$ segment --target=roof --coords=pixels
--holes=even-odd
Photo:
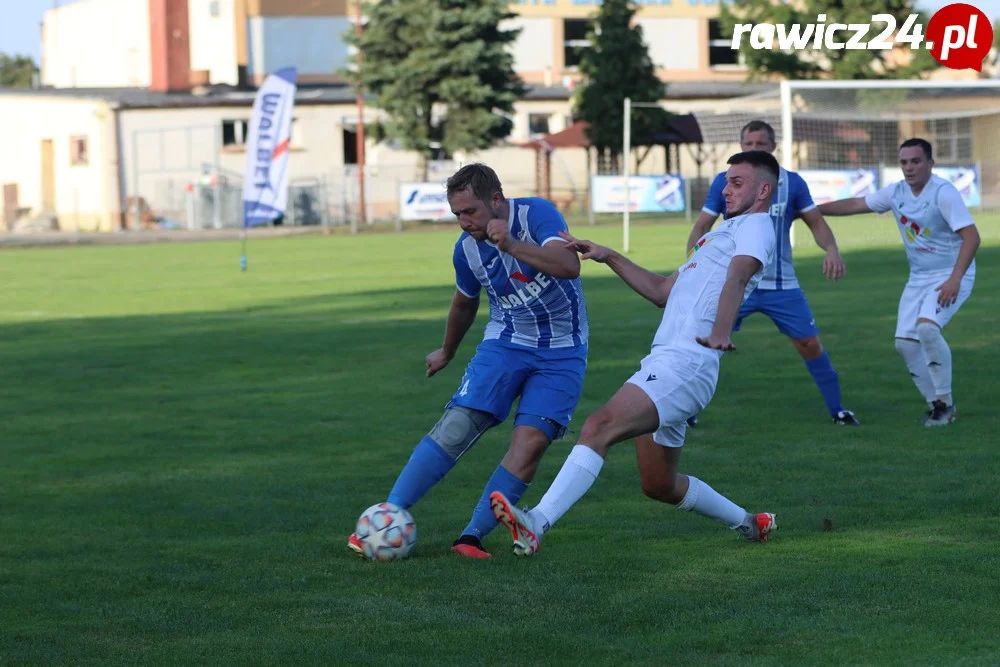
[[[638,138],[649,145],[693,144],[702,143],[703,139],[698,121],[694,114],[671,114],[663,127],[656,128],[650,136]],[[549,134],[522,144],[523,147],[538,150],[553,150],[563,148],[589,148],[591,144],[588,134],[590,124],[585,121],[577,121],[562,131]]]
[[[143,88],[0,88],[0,96],[31,96],[35,97],[102,101],[127,109],[183,108],[196,107],[238,106],[243,107],[252,105],[257,93],[255,89],[243,89],[227,86],[213,86],[186,92],[170,93],[158,92]],[[355,98],[354,90],[348,85],[333,85],[329,86],[302,86],[297,89],[295,105],[312,104],[332,104],[353,102]]]
[[[591,144],[587,132],[590,124],[585,121],[578,121],[559,132],[547,134],[537,139],[532,140],[521,145],[526,148],[553,150],[561,148],[588,148]]]
[[[649,145],[699,144],[705,141],[697,117],[691,113],[682,115],[676,114],[670,115],[664,126],[653,129],[650,136],[644,138],[644,142]]]
[[[751,83],[731,81],[719,81],[717,82],[687,82],[667,83],[666,88],[666,99],[687,99],[728,98],[739,97],[764,93],[778,93],[780,85],[776,82],[759,82]]]
[[[102,101],[127,109],[184,108],[196,107],[251,106],[257,91],[253,89],[242,89],[225,85],[204,87],[188,92],[164,93],[142,88],[0,88],[0,95],[25,96]],[[684,82],[667,84],[665,88],[665,99],[706,98],[727,98],[777,90],[777,84],[749,84],[730,82]],[[297,90],[295,105],[351,103],[355,100],[355,90],[346,83],[322,86],[301,85]],[[529,85],[523,100],[568,100],[573,92],[569,87]],[[365,99],[375,99],[370,94]]]

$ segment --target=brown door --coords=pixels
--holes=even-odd
[[[18,208],[18,188],[17,184],[5,184],[3,187],[3,218],[4,228],[9,231],[13,229],[16,221]]]
[[[53,140],[49,139],[43,139],[41,143],[41,180],[42,210],[48,210],[55,211],[56,207],[55,188],[55,166],[54,147]]]

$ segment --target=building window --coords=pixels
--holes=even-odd
[[[343,163],[346,165],[358,165],[357,137],[357,132],[355,127],[345,127],[342,129],[343,151]]]
[[[249,124],[248,120],[238,119],[240,120],[222,120],[222,140],[223,146],[240,146],[245,145],[246,137]]]
[[[731,38],[724,35],[721,21],[717,19],[709,19],[709,36],[708,43],[710,67],[727,66],[743,66],[739,50],[731,49]]]
[[[222,121],[222,144],[224,148],[231,147],[235,149],[245,146],[249,133],[249,120],[243,119],[228,119]],[[290,130],[290,147],[302,147],[298,119],[293,117]]]
[[[70,139],[70,158],[71,166],[85,166],[89,164],[88,138],[85,136],[72,136]]]
[[[971,118],[939,119],[930,122],[931,139],[935,161],[964,161],[971,160],[973,155],[972,130],[972,123]]]
[[[564,64],[567,69],[580,67],[584,51],[592,45],[588,38],[592,28],[591,21],[584,19],[564,19]]]
[[[209,4],[209,13],[212,18],[218,18],[220,15],[220,5],[219,0],[212,0]]]
[[[533,113],[528,116],[529,134],[532,138],[548,134],[550,131],[549,126],[550,116],[549,114]]]

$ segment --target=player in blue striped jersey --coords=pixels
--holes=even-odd
[[[845,268],[833,233],[814,203],[807,185],[799,174],[780,168],[778,188],[771,202],[770,214],[775,226],[777,245],[774,261],[766,267],[758,288],[742,305],[733,330],[738,332],[745,317],[757,312],[765,314],[775,323],[780,332],[788,336],[803,359],[819,390],[834,424],[855,425],[859,423],[854,414],[842,405],[839,377],[819,339],[819,332],[803,291],[800,287],[792,263],[791,230],[795,217],[801,217],[812,233],[817,244],[827,252],[822,269],[829,280],[837,280],[844,275]],[[690,253],[703,235],[709,231],[719,215],[725,217],[726,209],[722,191],[726,184],[724,171],[718,175],[711,185],[706,201],[690,235],[687,248]],[[754,120],[742,128],[740,138],[742,151],[761,150],[773,153],[776,147],[775,134],[772,127],[764,121]],[[688,423],[694,427],[697,420],[693,416]]]
[[[447,366],[476,317],[483,291],[487,295],[490,315],[483,339],[437,425],[419,442],[388,497],[388,501],[409,509],[439,481],[487,430],[507,420],[515,401],[519,398],[509,450],[489,480],[467,526],[451,549],[467,557],[488,558],[481,539],[498,524],[488,503],[491,492],[500,491],[515,503],[527,488],[550,442],[563,436],[580,398],[587,361],[589,327],[577,254],[559,235],[569,230],[563,217],[552,203],[541,198],[506,198],[496,173],[484,164],[467,164],[447,181],[448,201],[463,231],[452,254],[457,281],[442,347],[426,357],[428,378]],[[360,552],[358,539],[352,534],[348,547]]]

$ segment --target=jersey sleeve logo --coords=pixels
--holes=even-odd
[[[706,236],[699,241],[689,250],[687,254],[687,258],[690,259],[695,253],[699,249],[710,242],[711,238]]]

